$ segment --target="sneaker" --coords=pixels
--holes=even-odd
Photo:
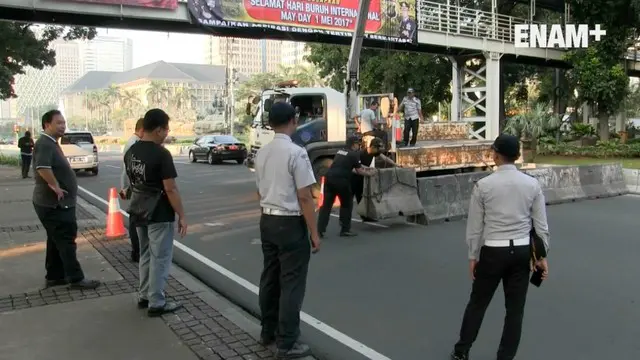
[[[288,350],[281,349],[277,349],[276,355],[276,359],[282,360],[293,359],[298,359],[306,357],[311,355],[311,351],[308,345],[297,342]]]
[[[98,288],[101,284],[101,282],[96,280],[91,280],[83,279],[83,280],[76,282],[71,283],[69,287],[70,289],[81,290],[85,290],[94,289]]]
[[[458,354],[454,352],[452,352],[450,358],[450,360],[469,360],[469,356],[465,354]]]
[[[164,314],[171,313],[172,313],[182,308],[182,304],[181,304],[174,302],[166,302],[164,306],[162,307],[149,307],[147,313],[149,317],[158,317]]]

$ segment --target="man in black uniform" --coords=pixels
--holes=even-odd
[[[379,158],[392,167],[396,166],[395,162],[383,154],[384,148],[384,141],[379,138],[373,138],[370,142],[368,147],[360,152],[360,161],[363,167],[370,167],[375,158]],[[363,196],[363,190],[364,178],[358,175],[352,176],[352,190],[356,198],[356,203],[359,204]]]
[[[321,237],[325,234],[329,219],[330,213],[336,197],[340,198],[340,223],[341,227],[340,236],[354,236],[357,234],[350,232],[351,224],[351,216],[353,204],[353,192],[351,187],[354,174],[366,176],[370,176],[372,173],[364,169],[361,163],[359,150],[361,141],[359,137],[354,136],[347,139],[346,148],[337,152],[335,156],[332,164],[326,176],[326,182],[324,186],[324,197],[322,206],[319,212],[318,225],[318,231]]]

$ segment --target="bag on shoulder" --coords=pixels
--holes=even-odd
[[[136,222],[141,225],[146,224],[150,221],[161,197],[164,191],[160,189],[142,184],[130,185],[131,197],[128,211],[130,215],[135,217]]]

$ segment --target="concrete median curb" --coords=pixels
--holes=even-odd
[[[541,184],[548,205],[570,202],[586,199],[602,198],[622,195],[635,191],[640,192],[640,172],[636,170],[623,170],[621,164],[599,164],[595,165],[569,166],[547,166],[521,170],[534,178]],[[471,192],[475,183],[483,177],[488,176],[491,172],[470,173],[440,176],[418,179],[418,194],[425,210],[424,215],[408,217],[408,221],[425,225],[446,221],[452,221],[464,218],[467,214]]]

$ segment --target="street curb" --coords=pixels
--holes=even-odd
[[[241,308],[222,296],[217,292],[185,270],[173,261],[171,269],[170,275],[182,285],[190,291],[197,295],[201,300],[224,316],[255,339],[259,339],[261,328],[259,320],[245,311]],[[97,207],[78,196],[78,204],[84,207],[90,213],[98,218],[106,216],[104,212]],[[315,357],[305,357],[300,360],[315,360]],[[275,353],[275,344],[268,348]]]

